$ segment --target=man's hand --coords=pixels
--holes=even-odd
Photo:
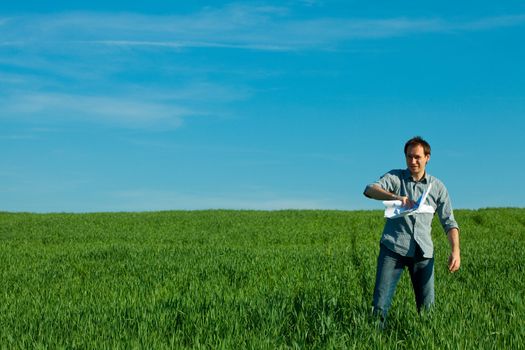
[[[374,184],[366,187],[364,194],[366,196],[378,200],[400,200],[403,206],[409,209],[415,207],[415,202],[406,196],[400,196],[389,192],[381,188],[380,186]]]
[[[454,272],[458,270],[459,270],[461,261],[460,254],[460,252],[458,251],[453,251],[450,255],[448,259],[448,266],[449,272],[453,273]]]
[[[447,234],[451,249],[451,253],[448,260],[448,268],[450,272],[456,272],[460,267],[461,260],[460,257],[459,229],[455,228],[451,228]]]
[[[415,202],[408,197],[406,196],[401,196],[400,199],[402,203],[403,207],[408,208],[408,209],[413,208],[416,204]]]

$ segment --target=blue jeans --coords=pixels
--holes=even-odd
[[[407,267],[410,275],[415,295],[417,309],[419,313],[423,309],[429,309],[434,302],[434,258],[424,258],[421,249],[417,246],[415,257],[408,257],[402,256],[390,250],[381,244],[378,258],[376,279],[373,300],[373,313],[385,320],[393,298],[397,284],[405,267]]]

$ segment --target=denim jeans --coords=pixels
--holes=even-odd
[[[397,284],[405,267],[407,267],[410,275],[415,295],[417,309],[419,313],[423,309],[429,309],[434,302],[434,258],[424,258],[421,249],[417,246],[415,257],[408,257],[402,256],[390,250],[381,244],[378,258],[376,279],[373,300],[373,309],[374,315],[380,316],[383,321],[385,320],[393,298]]]

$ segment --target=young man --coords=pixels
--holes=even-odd
[[[380,318],[384,324],[398,282],[405,267],[409,271],[415,295],[417,310],[428,309],[434,302],[434,269],[433,246],[431,235],[431,225],[434,213],[425,212],[386,220],[380,243],[380,250],[378,258],[376,279],[373,300],[373,313]],[[420,137],[415,137],[406,142],[404,149],[407,169],[392,170],[385,174],[376,182],[368,185],[363,194],[370,198],[378,200],[400,200],[405,207],[413,207],[418,199],[431,183],[432,186],[424,204],[430,205],[436,212],[443,228],[447,234],[451,249],[451,253],[448,262],[448,268],[450,272],[458,271],[460,264],[459,227],[455,220],[449,196],[446,188],[442,182],[426,172],[426,166],[430,158],[431,150],[430,145]]]

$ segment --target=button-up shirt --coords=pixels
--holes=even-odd
[[[409,169],[397,169],[390,171],[384,175],[377,181],[369,185],[377,185],[389,192],[402,196],[407,196],[414,201],[418,199],[426,189],[429,184],[432,183],[432,187],[424,204],[432,206],[437,215],[446,234],[450,229],[459,227],[454,217],[450,199],[446,188],[440,180],[428,174],[418,181],[413,180]],[[418,213],[414,215],[400,217],[393,219],[387,219],[384,228],[381,239],[381,243],[391,250],[403,256],[414,257],[416,250],[416,244],[420,247],[425,258],[431,258],[433,255],[433,244],[431,236],[431,225],[434,213]]]

